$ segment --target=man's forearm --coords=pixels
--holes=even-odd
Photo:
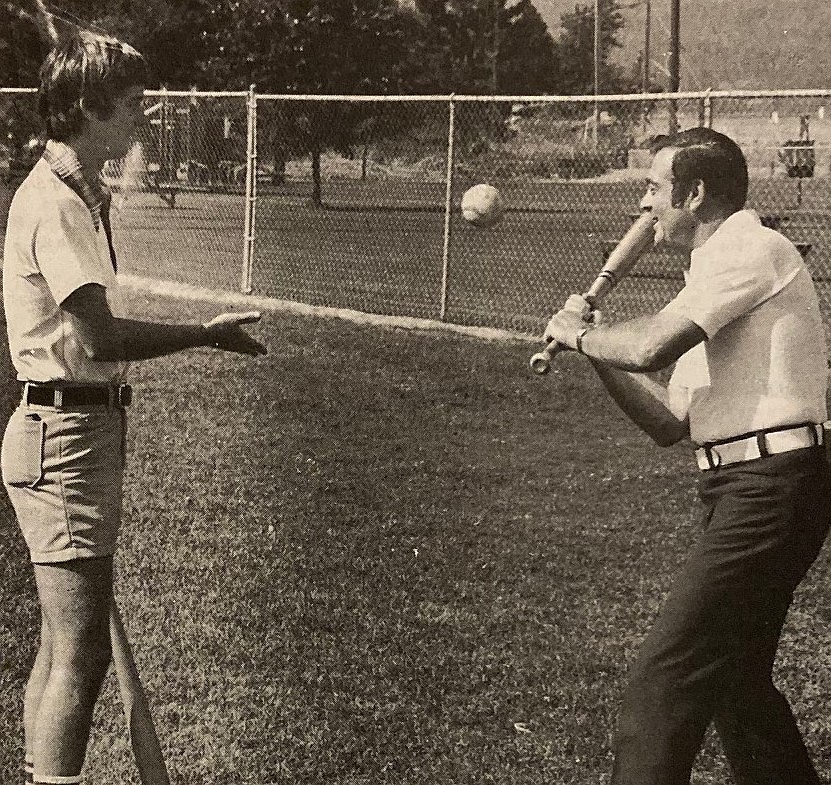
[[[572,310],[564,308],[553,316],[545,332],[545,340],[556,340],[568,348],[576,348],[578,335],[582,337],[580,351],[590,357],[620,369],[633,372],[654,372],[668,367],[690,349],[707,338],[706,333],[696,324],[684,316],[665,311],[610,325],[601,325],[588,329],[583,317]]]
[[[654,332],[654,317],[641,317],[609,326],[601,325],[589,331],[582,340],[582,351],[591,358],[625,371],[638,372],[647,372],[660,370],[673,362],[675,358],[666,351]]]
[[[602,362],[592,359],[592,363],[600,379],[613,399],[626,415],[659,445],[668,446],[688,436],[689,429],[687,420],[679,418],[671,409],[668,392],[661,384],[642,374],[636,374],[614,368]]]
[[[120,357],[114,359],[133,361],[149,359],[167,355],[190,348],[209,345],[209,336],[204,326],[197,324],[189,325],[156,323],[117,318],[114,321],[119,334],[121,346]]]

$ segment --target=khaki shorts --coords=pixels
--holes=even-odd
[[[21,405],[10,417],[3,440],[0,458],[3,480],[34,563],[50,563],[113,555],[121,517],[126,425],[123,408],[100,406],[63,410],[31,405]]]

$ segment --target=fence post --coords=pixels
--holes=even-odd
[[[452,195],[455,164],[454,159],[455,125],[455,94],[451,94],[449,101],[449,113],[445,201],[443,254],[441,292],[440,320],[444,321],[446,317],[451,231]]]
[[[255,85],[251,84],[247,99],[247,150],[245,196],[245,214],[243,260],[241,282],[241,291],[246,294],[252,294],[252,271],[253,265],[256,222],[257,174],[257,97],[255,93]]]
[[[705,97],[705,124],[707,128],[712,128],[713,118],[713,101],[710,94],[709,88]]]
[[[159,121],[159,160],[160,170],[159,175],[165,181],[169,181],[173,179],[175,174],[170,172],[170,149],[168,132],[169,114],[169,108],[166,84],[161,86],[161,94]]]

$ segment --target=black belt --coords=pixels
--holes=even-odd
[[[62,386],[46,384],[29,383],[24,384],[22,399],[24,405],[37,405],[60,409],[83,406],[116,406],[125,407],[129,406],[132,400],[132,388],[129,384],[113,385],[84,385]]]

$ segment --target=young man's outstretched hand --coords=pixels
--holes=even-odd
[[[254,310],[250,312],[221,314],[203,325],[206,335],[206,345],[219,349],[253,356],[264,355],[268,352],[266,347],[247,333],[241,325],[259,322],[262,315]]]

